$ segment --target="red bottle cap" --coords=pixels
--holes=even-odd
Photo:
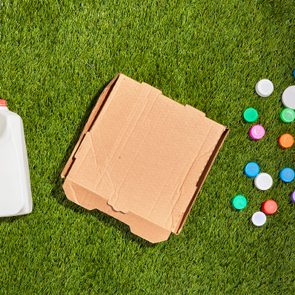
[[[270,215],[276,213],[276,212],[278,208],[278,207],[277,203],[273,200],[266,200],[266,201],[262,203],[262,207],[261,208],[262,212],[263,212],[268,215]]]
[[[6,107],[7,105],[7,101],[5,99],[1,99],[0,97],[0,108],[2,106]]]

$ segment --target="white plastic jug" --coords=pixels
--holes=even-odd
[[[29,171],[27,155],[24,133],[22,120],[20,116],[8,110],[6,100],[0,99],[0,217],[3,217],[21,215],[31,213],[32,209],[32,199],[31,192]]]

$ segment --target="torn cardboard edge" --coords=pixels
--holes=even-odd
[[[121,74],[117,74],[104,89],[91,113],[78,141],[71,155],[62,172],[61,177],[65,179],[63,187],[67,197],[74,202],[89,210],[97,209],[129,225],[131,232],[153,243],[167,240],[171,232],[179,234],[211,167],[228,133],[228,129],[205,117],[205,114],[189,106],[183,106],[162,95],[160,91],[144,83],[139,83]],[[199,146],[200,152],[195,159],[191,158],[192,163],[186,169],[185,178],[181,184],[176,170],[175,174],[180,184],[177,191],[178,197],[156,200],[163,208],[166,219],[161,219],[161,207],[155,214],[147,215],[145,211],[135,206],[136,213],[129,209],[139,200],[135,198],[129,202],[129,194],[125,195],[120,207],[116,207],[116,201],[112,201],[112,197],[106,195],[102,196],[92,183],[80,181],[83,176],[82,170],[84,165],[83,161],[77,164],[80,168],[73,167],[80,149],[80,159],[89,153],[89,146],[84,153],[82,145],[87,146],[88,138],[91,138],[92,128],[94,124],[98,125],[95,130],[100,133],[99,124],[103,124],[103,119],[97,120],[109,99],[111,99],[103,115],[104,118],[108,118],[108,108],[112,109],[112,100],[127,102],[119,106],[128,109],[128,100],[143,113],[130,112],[130,118],[135,118],[141,122],[138,127],[131,119],[126,128],[131,138],[133,134],[128,128],[132,125],[134,129],[145,128],[146,121],[149,121],[151,110],[158,102],[158,112],[164,117],[163,111],[171,110],[165,116],[178,118],[178,114],[185,109],[186,113],[180,117],[190,129],[190,118],[209,127],[199,136],[204,140],[198,143],[198,134],[203,132],[195,128],[196,135],[191,135],[192,141]],[[169,124],[165,127],[160,126],[165,123],[165,119],[157,128],[167,128],[165,133],[170,132]],[[124,154],[124,145],[117,147],[122,150],[116,154]],[[171,132],[171,143],[168,137],[168,143],[173,144],[174,136]],[[99,167],[94,167],[90,174],[96,173]],[[156,121],[158,117],[157,113],[152,118]],[[136,91],[130,92],[130,88],[137,88]],[[148,154],[152,159],[156,153]],[[146,99],[145,105],[140,102]],[[112,164],[117,165],[118,159]],[[131,180],[129,187],[135,180]],[[149,139],[144,137],[148,144]],[[127,145],[129,140],[124,139]],[[92,150],[96,147],[92,144]],[[174,182],[168,185],[173,186]],[[180,126],[182,121],[178,121]],[[182,131],[186,132],[185,127]],[[173,153],[170,158],[173,159]]]

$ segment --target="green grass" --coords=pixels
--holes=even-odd
[[[257,1],[228,0],[172,1],[66,1],[0,0],[0,96],[7,99],[11,110],[20,114],[24,121],[31,174],[34,210],[31,215],[0,220],[0,294],[108,294],[112,293],[157,294],[294,294],[295,290],[295,207],[289,203],[288,195],[294,188],[294,184],[282,184],[278,179],[278,170],[284,166],[294,166],[294,150],[281,151],[276,144],[277,137],[285,131],[294,132],[295,123],[287,125],[279,122],[280,96],[285,87],[295,82],[291,74],[295,64],[295,6],[293,0]],[[99,212],[88,212],[68,201],[62,191],[59,174],[95,101],[96,96],[117,72],[122,72],[137,80],[152,84],[177,101],[195,106],[212,118],[228,126],[231,132],[210,173],[181,234],[170,238],[167,242],[152,245],[132,235],[125,225]],[[248,160],[257,160],[263,169],[275,177],[275,186],[268,192],[258,192],[241,171]],[[266,138],[256,143],[249,141],[247,134],[250,125],[242,122],[241,112],[250,105],[259,109],[261,123],[268,129]],[[279,204],[279,214],[268,218],[267,226],[255,228],[248,222],[253,212],[259,209],[261,202],[268,198],[275,198]],[[254,91],[255,82],[264,77],[270,78],[275,84],[274,94],[268,99],[258,98]],[[243,193],[249,198],[249,205],[242,213],[234,212],[229,205],[230,199],[237,193]]]

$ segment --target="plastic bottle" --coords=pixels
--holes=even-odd
[[[32,200],[30,182],[29,170],[26,147],[22,120],[20,116],[8,110],[6,100],[0,99],[0,217],[4,217],[20,215],[31,213],[32,209]]]

